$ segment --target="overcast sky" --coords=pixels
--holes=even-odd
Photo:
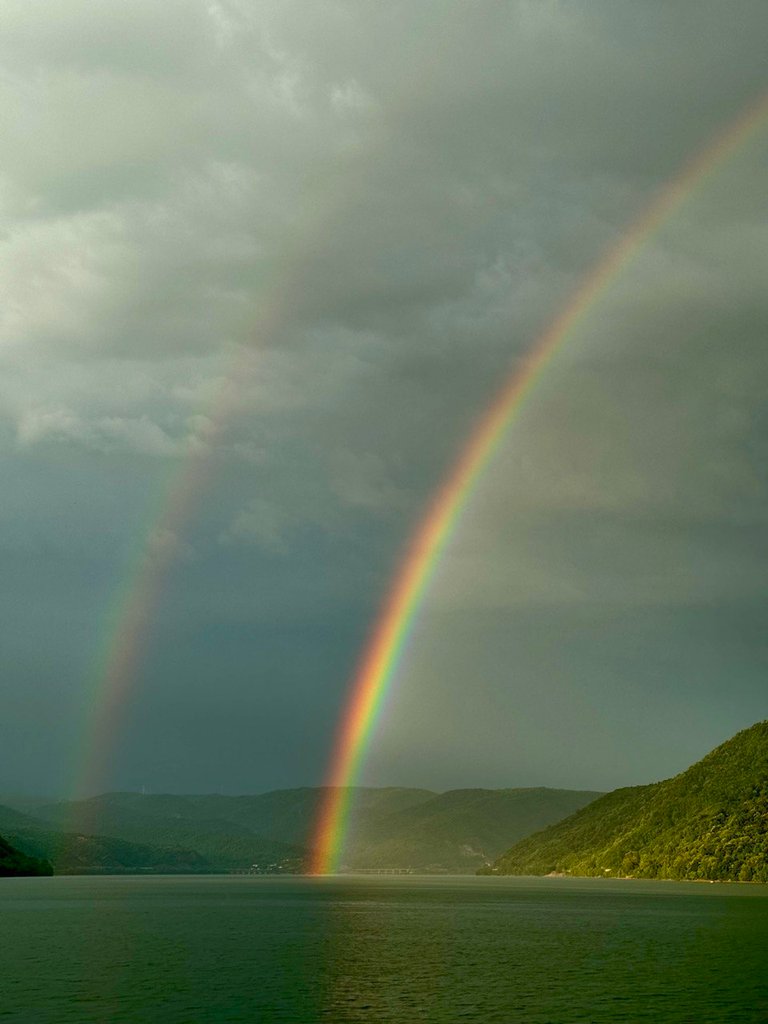
[[[0,9],[0,201],[2,261],[0,308],[0,792],[69,793],[87,746],[86,723],[109,625],[146,551],[166,563],[101,788],[250,792],[322,782],[349,679],[410,532],[494,392],[591,268],[666,180],[765,91],[768,4],[710,2],[431,2],[427,0],[100,0],[5,0]],[[766,125],[704,181],[600,297],[547,371],[473,497],[436,576],[370,750],[367,782],[431,787],[549,785],[606,789],[675,774],[738,729],[768,716],[766,597],[768,507]],[[161,513],[183,473],[195,480],[181,515]]]

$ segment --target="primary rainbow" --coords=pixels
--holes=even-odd
[[[553,358],[581,320],[633,256],[701,181],[752,135],[768,114],[768,94],[764,94],[721,132],[668,182],[579,286],[559,314],[516,367],[477,424],[462,452],[444,479],[410,541],[391,588],[383,604],[353,682],[335,744],[313,842],[312,874],[327,874],[339,869],[355,785],[377,718],[443,550],[479,480],[527,398]]]

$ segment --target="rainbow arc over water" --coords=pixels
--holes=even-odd
[[[443,551],[479,481],[527,400],[556,354],[580,323],[652,235],[716,169],[750,139],[768,117],[768,94],[763,94],[705,146],[663,187],[571,295],[560,313],[532,346],[493,399],[437,491],[413,535],[376,620],[352,683],[337,735],[313,841],[312,874],[329,874],[339,869],[356,784],[382,705],[400,664],[408,640]]]

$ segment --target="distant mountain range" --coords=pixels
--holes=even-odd
[[[761,722],[737,734],[683,773],[671,779],[650,785],[616,790],[600,798],[564,820],[517,842],[488,869],[492,873],[521,875],[557,873],[592,876],[759,881],[768,883],[768,722]]]
[[[343,870],[398,868],[427,873],[562,874],[599,876],[760,881],[768,882],[768,721],[737,734],[683,773],[666,781],[607,793],[550,789],[454,790],[443,793],[407,788],[355,788],[351,829],[346,841]],[[248,796],[108,794],[78,802],[11,801],[0,807],[0,873],[32,873],[50,861],[59,872],[205,872],[243,870],[302,872],[308,863],[322,788],[301,788]]]
[[[57,871],[68,873],[92,873],[96,871],[156,872],[161,871],[210,871],[210,864],[196,851],[127,842],[117,838],[59,831],[49,822],[24,814],[0,804],[0,830],[10,843],[28,855],[55,864]]]
[[[322,788],[302,788],[249,796],[189,796],[112,793],[84,801],[47,804],[35,802],[0,808],[0,833],[30,855],[50,858],[57,871],[189,871],[246,870],[256,864],[260,870],[302,871],[308,860]],[[353,827],[346,844],[345,867],[350,870],[388,867],[426,871],[471,873],[499,855],[510,842],[563,817],[601,794],[590,792],[545,789],[457,790],[441,794],[421,789],[360,787],[354,791]]]
[[[37,804],[35,817],[0,804],[0,833],[19,849],[30,855],[48,859],[60,873],[126,872],[175,873],[200,873],[249,868],[256,862],[274,867],[279,864],[286,870],[301,870],[305,853],[304,849],[243,834],[230,834],[238,829],[217,821],[199,823],[195,826],[183,821],[164,822],[161,814],[145,817],[131,812],[130,803],[135,794],[109,794],[91,801],[50,805]],[[194,848],[190,838],[202,849]]]
[[[386,813],[363,815],[356,811],[345,855],[346,865],[351,868],[411,867],[421,871],[470,872],[494,859],[507,844],[560,819],[602,795],[596,792],[538,788],[496,790],[470,789],[434,794],[410,806]]]

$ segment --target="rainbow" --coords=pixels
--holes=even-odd
[[[235,346],[224,359],[220,376],[204,408],[210,425],[203,440],[189,439],[187,454],[174,462],[174,466],[138,533],[139,540],[128,562],[133,567],[113,597],[100,628],[101,640],[91,667],[86,688],[84,723],[80,740],[76,745],[77,759],[71,771],[69,793],[72,799],[95,795],[107,781],[118,726],[136,682],[146,648],[147,637],[171,565],[176,561],[180,538],[215,469],[215,441],[235,416],[243,384],[258,357],[258,347]],[[254,333],[267,342],[279,324],[296,282],[286,273],[272,285]],[[88,823],[81,808],[76,820],[82,832]],[[292,262],[295,276],[300,263],[295,256]]]
[[[181,533],[209,480],[213,466],[210,447],[198,441],[189,445],[189,452],[177,465],[154,502],[140,535],[141,540],[129,561],[133,567],[107,609],[101,631],[103,638],[95,657],[85,702],[87,710],[81,743],[77,747],[80,759],[73,772],[70,796],[74,798],[96,794],[106,776],[116,725],[133,687],[146,645],[146,638],[170,567],[177,557]],[[232,361],[232,367],[219,384],[208,410],[212,436],[230,415],[237,372],[244,369],[245,353],[238,352]],[[82,816],[77,827],[84,828]]]
[[[768,115],[768,94],[763,94],[702,149],[657,194],[575,290],[563,309],[537,340],[506,381],[476,425],[460,455],[444,479],[412,537],[383,604],[353,680],[337,736],[314,835],[311,874],[330,874],[338,869],[347,832],[355,785],[385,697],[400,663],[418,613],[446,545],[480,479],[527,400],[561,346],[638,251],[689,195],[754,133]]]

